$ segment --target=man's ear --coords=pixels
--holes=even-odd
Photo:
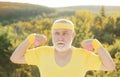
[[[74,31],[72,35],[73,40],[76,35],[76,32]]]

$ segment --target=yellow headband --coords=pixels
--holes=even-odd
[[[65,29],[74,30],[74,26],[69,25],[71,24],[63,23],[56,23],[58,24],[54,24],[52,27],[52,30],[57,29]]]

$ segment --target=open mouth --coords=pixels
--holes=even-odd
[[[66,44],[63,43],[57,43],[58,46],[62,47]]]

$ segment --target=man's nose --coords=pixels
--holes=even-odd
[[[65,37],[61,34],[62,35],[59,35],[58,39],[61,40],[65,39],[63,38]]]

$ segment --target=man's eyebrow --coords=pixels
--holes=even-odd
[[[66,31],[62,31],[65,32],[70,32],[68,31],[64,30]]]

